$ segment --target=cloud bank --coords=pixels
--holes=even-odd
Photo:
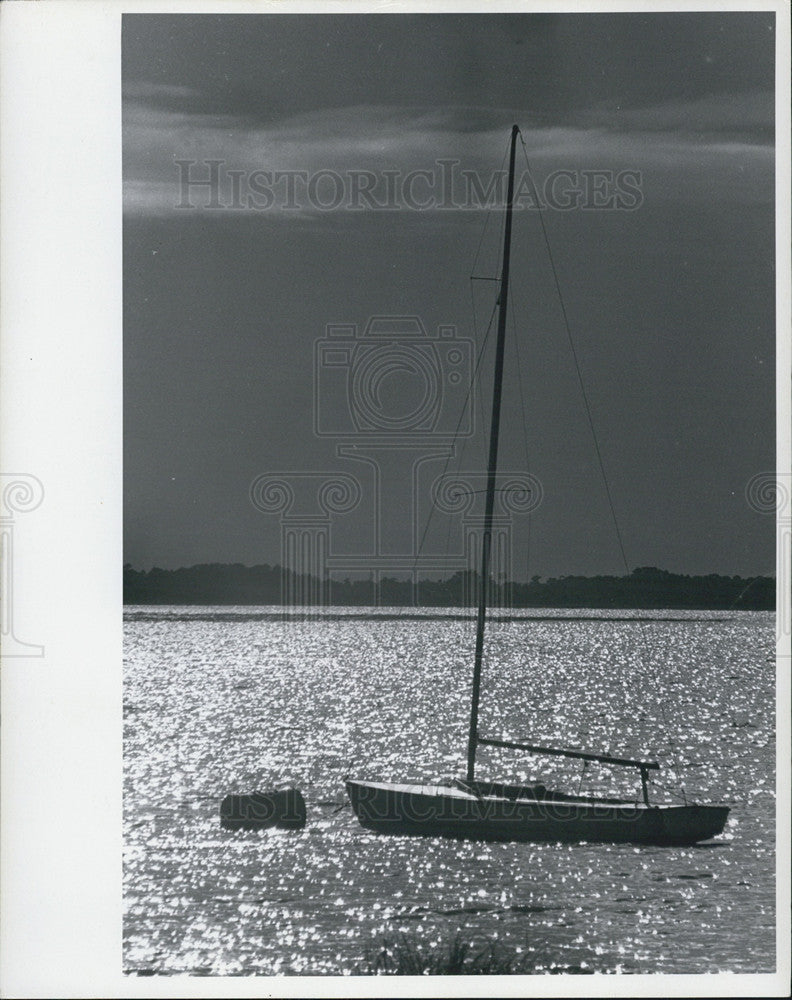
[[[484,192],[501,167],[512,120],[520,123],[533,174],[539,183],[554,172],[595,170],[630,171],[640,173],[645,200],[690,202],[728,199],[742,203],[768,203],[772,198],[774,161],[772,95],[758,91],[737,95],[720,95],[623,111],[609,106],[587,110],[577,122],[553,125],[527,109],[452,107],[428,110],[420,107],[361,105],[309,112],[270,122],[252,121],[249,115],[204,111],[201,94],[192,88],[133,81],[124,88],[124,211],[132,215],[163,215],[185,210],[186,198],[197,208],[208,207],[213,197],[208,185],[199,184],[216,168],[219,193],[212,208],[220,212],[250,207],[274,216],[319,215],[328,208],[369,208],[374,198],[336,198],[331,173],[344,177],[344,183],[371,185],[372,181],[348,181],[351,175],[370,174],[376,176],[381,201],[388,175],[402,178],[419,170],[437,175],[442,161],[456,163],[455,170],[475,173]],[[286,174],[295,174],[298,188],[322,172],[314,187],[315,198],[300,197],[295,186],[291,205],[284,196],[248,198],[250,178],[256,173],[260,189],[278,175],[285,192]],[[416,178],[414,201],[430,208],[425,179]]]

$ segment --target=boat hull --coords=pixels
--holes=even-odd
[[[346,780],[346,787],[355,814],[363,827],[380,833],[450,837],[468,840],[547,842],[617,842],[663,845],[688,845],[716,837],[724,828],[729,810],[726,806],[700,805],[674,805],[648,806],[626,801],[577,797],[525,788],[525,795],[482,794],[461,788],[431,785],[413,785]]]

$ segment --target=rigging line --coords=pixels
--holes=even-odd
[[[491,331],[497,305],[497,301],[493,308],[481,347],[479,351],[473,374],[461,410],[454,433],[452,444],[456,442],[456,438],[464,416],[476,377],[477,377],[489,335]],[[432,504],[427,518],[412,568],[412,575],[415,573],[436,506]],[[441,477],[445,475],[453,454],[452,449],[446,459]]]
[[[497,206],[497,187],[495,204],[488,205],[487,213],[469,277],[470,281],[471,297],[473,301],[474,319],[475,323],[475,297],[473,291],[473,281],[480,280],[501,283],[502,259],[506,212],[500,213],[500,230],[497,245],[497,257],[495,269],[495,273],[499,277],[480,277],[475,274],[488,223],[493,212]],[[497,177],[505,177],[506,173],[504,169],[511,146],[510,140],[505,143],[504,152]],[[479,390],[478,397],[482,431],[487,427],[484,411],[483,394]],[[493,308],[493,316],[500,300],[500,287]],[[481,438],[482,447],[486,449],[486,440]],[[477,365],[474,381],[479,371]],[[486,450],[483,458],[486,462]],[[491,314],[490,321],[490,326],[493,318]],[[481,391],[481,385],[479,380],[479,388]]]
[[[673,756],[669,753],[669,763],[670,769],[675,777],[678,784],[682,791],[683,799],[685,795],[684,787],[680,771],[680,767],[684,766],[677,756]],[[657,693],[657,686],[655,674],[650,673],[645,660],[642,666],[642,673]],[[661,696],[658,700],[659,707],[664,726],[667,732],[671,733],[671,728],[668,723],[668,717],[666,713],[663,697]],[[648,639],[645,631],[641,630],[641,635],[645,650],[648,657]],[[669,735],[669,750],[673,752],[674,741]]]
[[[474,340],[478,343],[478,328],[475,301],[475,297],[473,293],[472,278],[470,285]],[[449,553],[451,548],[452,518],[450,515],[447,519],[447,528],[444,552]],[[467,439],[463,436],[459,452],[457,470],[459,472],[463,466]],[[423,543],[423,537],[419,549],[419,554]],[[471,418],[473,418],[473,410],[471,405]],[[448,462],[451,456],[449,454]]]
[[[474,339],[478,341],[477,313],[476,309],[475,298],[472,280],[472,275],[469,281],[469,287],[471,299],[471,306],[473,325]]]
[[[497,275],[502,276],[502,269],[505,238],[506,217],[508,213],[504,210],[501,215],[501,222],[497,246],[498,250],[495,271]]]
[[[757,576],[750,579],[746,585],[734,599],[730,603],[726,610],[728,611],[733,609],[737,603],[750,588],[763,577]]]
[[[544,213],[533,178],[524,140],[520,132],[520,139],[526,163],[529,178],[538,209],[539,218],[562,314],[563,319],[580,387],[588,422],[593,439],[599,467],[625,571],[629,574],[629,566],[618,522],[594,424],[590,405],[581,372],[562,293],[559,279],[544,220]]]
[[[473,276],[486,232],[487,226],[495,206],[490,205],[488,208],[478,245],[475,253],[470,275]],[[499,170],[499,174],[503,174],[504,170],[504,165],[509,152],[509,143],[507,142],[502,161]]]
[[[482,388],[479,374],[477,398],[482,431],[487,427],[486,417],[484,411],[484,405]],[[473,292],[472,275],[470,285],[472,306],[474,317],[474,328],[476,339],[478,339],[478,331],[476,328],[476,315],[475,296]],[[483,453],[482,460],[486,464],[486,434],[479,437]],[[492,323],[494,312],[498,305],[499,301],[499,295],[495,300],[493,306],[493,313],[490,317],[490,324]]]
[[[593,420],[591,409],[581,371],[557,271],[544,219],[544,212],[534,180],[524,139],[520,131],[520,141],[526,164],[527,170],[538,212],[539,219],[569,344],[573,359],[589,426],[591,433],[610,512],[624,567],[627,574],[630,572],[623,540],[616,513]],[[660,710],[667,728],[667,716],[661,699]],[[671,767],[681,785],[680,775],[672,759]],[[642,633],[643,644],[648,651],[647,637]]]
[[[482,353],[477,363],[475,372],[471,380],[470,392],[478,381],[479,390],[477,394],[480,422],[483,430],[486,426],[480,377],[480,366],[486,341],[485,337]],[[469,277],[469,283],[474,334],[475,341],[478,342],[479,336],[476,301],[473,284],[474,280],[493,281],[500,282],[500,278],[477,278],[473,273]],[[457,469],[461,473],[465,450],[467,443],[466,439],[463,439],[460,451]],[[452,524],[449,517],[446,541],[446,552],[450,551],[450,544]],[[494,316],[494,312],[500,299],[496,297],[492,310],[487,331],[488,337]],[[507,154],[505,154],[501,165],[502,169]],[[478,259],[478,250],[477,252],[473,270]],[[482,438],[481,442],[483,447],[486,441]],[[483,456],[483,460],[486,461],[486,452]],[[493,211],[490,207],[488,217]],[[446,475],[447,467],[442,474]],[[472,408],[470,416],[474,415]],[[485,230],[487,224],[485,219]],[[480,239],[479,248],[481,243]]]
[[[457,436],[481,363],[492,326],[495,310],[494,306],[479,353],[474,370],[453,436],[452,445],[456,443]],[[426,521],[413,565],[412,572],[414,576],[434,513],[436,505],[432,504]],[[453,447],[447,457],[441,474],[441,478],[446,475],[453,455]],[[448,538],[450,542],[450,522],[449,524]]]
[[[666,792],[672,797],[684,802],[686,804],[687,800],[684,788],[681,785],[682,789],[681,794],[677,792],[669,786],[666,785],[660,782],[655,779],[651,779],[654,786]]]
[[[484,431],[487,425],[486,418],[484,414],[484,395],[482,390],[480,360],[477,365],[471,381],[473,383],[477,382],[478,386],[478,391],[476,394],[481,429]],[[471,277],[470,286],[470,296],[473,308],[473,327],[476,340],[478,342],[478,330],[476,324],[476,298],[473,292],[473,280]],[[487,336],[489,336],[490,329],[500,300],[497,296],[492,306],[492,310],[487,328]],[[477,436],[482,448],[482,461],[486,464],[487,459],[485,435],[483,433],[481,436]],[[471,408],[471,416],[474,414]],[[486,338],[484,342],[486,345]]]
[[[481,379],[480,371],[476,380],[478,390],[476,394],[476,400],[478,404],[478,415],[482,433],[477,438],[481,452],[482,463],[486,465],[487,454],[486,450],[488,423],[485,411],[483,385]],[[499,300],[497,298],[493,306],[493,317],[498,306]]]
[[[530,459],[528,441],[528,430],[522,373],[522,364],[519,349],[519,339],[517,335],[516,324],[517,300],[513,290],[512,293],[512,337],[515,347],[517,362],[517,369],[523,431],[523,442],[525,450],[526,473],[530,474]],[[530,553],[532,518],[530,508],[527,514],[526,561],[526,571],[530,562]],[[524,329],[528,328],[526,323]]]
[[[523,435],[523,442],[525,450],[526,471],[529,470],[530,462],[528,444],[527,421],[525,399],[522,372],[522,364],[520,356],[515,315],[517,311],[516,295],[513,294],[513,290],[510,289],[513,306],[511,315],[512,331],[512,338],[515,346],[515,350],[517,361],[517,372],[520,398]]]

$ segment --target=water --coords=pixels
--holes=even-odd
[[[774,642],[772,614],[761,612],[524,612],[490,628],[483,684],[480,733],[629,756],[656,756],[665,765],[651,791],[657,801],[672,801],[683,785],[687,798],[731,804],[729,824],[717,841],[691,848],[634,847],[630,845],[491,844],[377,835],[362,830],[346,802],[341,776],[429,781],[462,773],[467,733],[473,632],[469,623],[435,609],[373,618],[359,609],[329,613],[325,620],[284,620],[277,608],[128,608],[125,617],[125,891],[124,964],[128,972],[212,974],[342,974],[366,971],[365,955],[380,933],[403,932],[438,948],[458,931],[475,942],[496,939],[530,957],[537,972],[564,970],[633,973],[773,972],[774,968]],[[636,772],[481,748],[479,778],[538,779],[563,789],[638,795]],[[286,782],[301,787],[308,805],[305,831],[222,831],[218,802],[231,791],[265,790]]]

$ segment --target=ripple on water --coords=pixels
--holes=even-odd
[[[204,975],[355,972],[376,935],[402,931],[436,948],[458,931],[476,940],[496,938],[530,958],[536,971],[669,972],[768,972],[774,969],[774,729],[773,619],[766,613],[618,613],[516,613],[514,621],[491,625],[482,696],[482,730],[625,755],[645,753],[673,763],[653,789],[658,800],[683,786],[688,798],[731,803],[730,826],[717,844],[688,848],[639,848],[628,845],[476,844],[431,838],[382,837],[363,831],[345,803],[341,774],[430,782],[459,772],[466,740],[472,634],[470,623],[448,614],[379,617],[338,613],[323,621],[286,621],[274,609],[184,609],[135,609],[125,627],[125,967],[140,974],[187,972]],[[227,793],[297,783],[308,801],[309,821],[305,831],[223,832],[218,825],[219,800]],[[592,765],[583,770],[562,759],[537,760],[502,751],[482,750],[480,775],[519,780],[536,779],[595,792],[636,795],[632,777]]]

